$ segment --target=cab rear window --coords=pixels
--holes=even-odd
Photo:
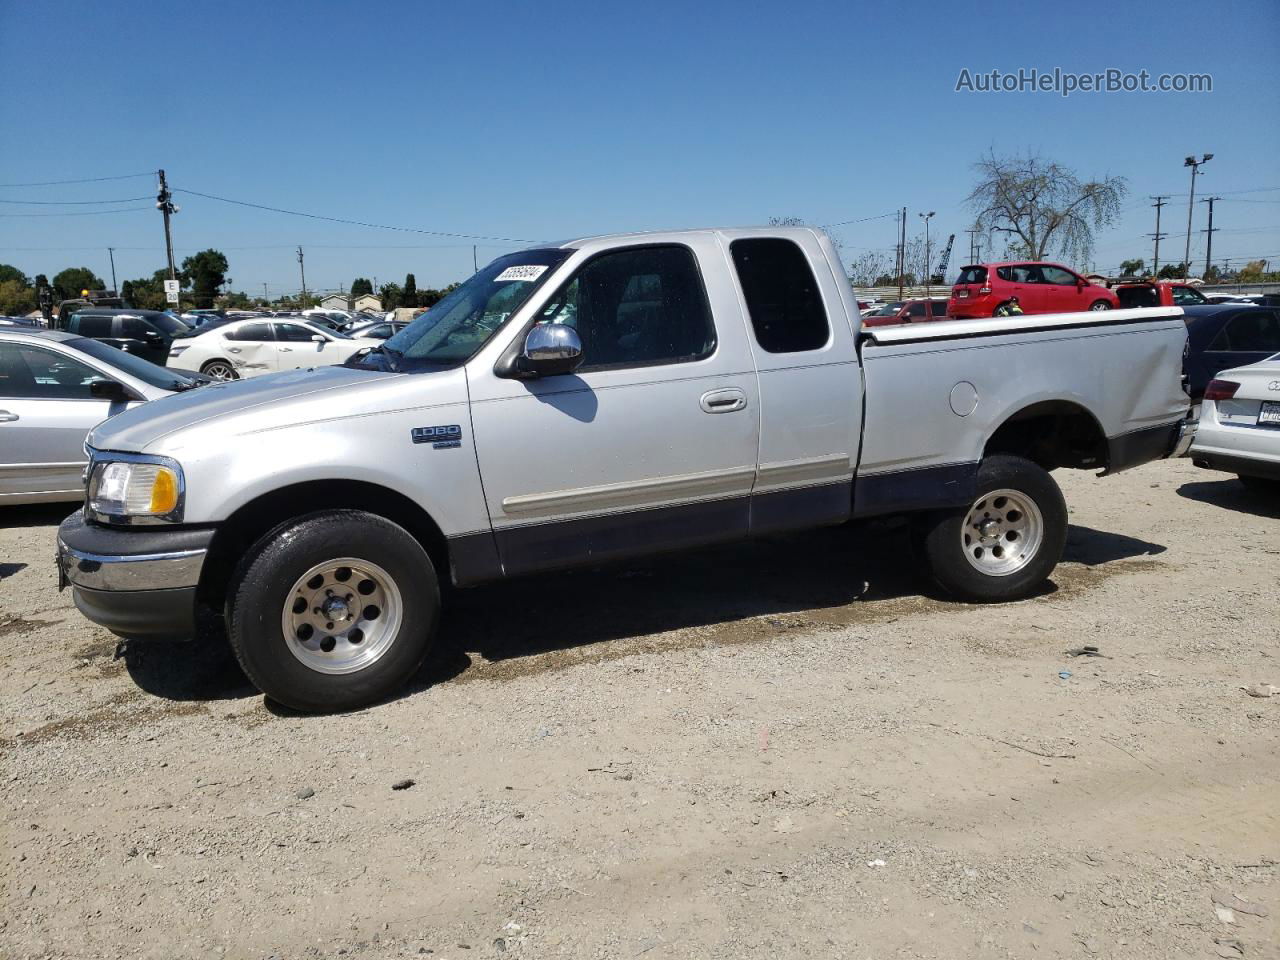
[[[987,268],[978,266],[965,267],[961,270],[956,282],[958,284],[978,284],[985,283],[987,279]]]

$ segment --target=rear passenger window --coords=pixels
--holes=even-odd
[[[100,316],[77,314],[72,317],[70,325],[70,332],[77,333],[82,336],[90,338],[105,338],[111,336],[111,316]]]
[[[542,322],[561,323],[575,328],[582,342],[584,363],[580,371],[690,362],[710,356],[716,345],[715,330],[702,280],[692,251],[682,246],[657,246],[626,249],[601,255],[587,262],[551,299],[539,318]]]
[[[1274,311],[1264,310],[1257,310],[1239,314],[1230,321],[1208,349],[1216,351],[1249,352],[1261,352],[1272,353],[1280,350],[1280,318]]]
[[[234,331],[226,333],[226,339],[236,341],[263,342],[270,342],[274,340],[270,324],[266,322],[246,323]]]
[[[800,247],[792,241],[778,238],[753,238],[732,241],[730,250],[743,291],[756,340],[763,349],[771,353],[788,353],[815,350],[825,346],[830,338],[830,326],[813,273]]]

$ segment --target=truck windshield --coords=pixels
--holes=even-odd
[[[482,269],[403,330],[388,339],[380,349],[390,370],[401,371],[460,364],[472,357],[572,251],[561,249],[536,249],[501,257]]]

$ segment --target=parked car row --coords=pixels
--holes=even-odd
[[[159,397],[188,390],[208,382],[206,377],[166,369],[100,340],[60,331],[0,328],[0,504],[74,500],[83,497],[82,475],[86,462],[85,437],[94,426],[109,417]]]

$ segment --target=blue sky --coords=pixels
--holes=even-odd
[[[911,4],[702,2],[486,4],[323,0],[204,4],[0,0],[1,128],[0,184],[113,176],[166,168],[172,187],[318,214],[427,230],[537,241],[591,233],[687,226],[752,224],[787,215],[823,225],[891,213],[936,210],[933,235],[961,232],[972,220],[962,201],[973,184],[972,163],[985,151],[1037,150],[1087,175],[1124,175],[1131,186],[1122,221],[1098,240],[1095,266],[1107,269],[1128,255],[1150,257],[1150,194],[1172,194],[1161,260],[1180,259],[1186,223],[1186,154],[1213,152],[1196,192],[1227,197],[1215,210],[1214,260],[1280,256],[1280,6],[1272,0],[1223,4],[1165,2],[1156,18],[1109,3]],[[227,252],[236,288],[278,294],[299,287],[294,245],[304,245],[309,288],[330,288],[361,275],[399,281],[412,270],[420,286],[441,285],[471,273],[471,240],[340,225],[226,204],[179,192],[173,235],[180,255],[211,246]],[[48,201],[115,200],[152,194],[153,181],[141,178],[56,186],[0,188],[0,200],[45,201],[47,205],[0,203],[0,259],[33,274],[84,264],[109,279],[106,247],[115,246],[118,279],[147,275],[164,264],[161,217],[147,201],[116,204],[127,212],[75,217],[43,214],[114,209],[112,205],[59,207]],[[1211,73],[1210,94],[955,93],[959,71],[1021,68]],[[846,258],[895,242],[892,218],[836,227]],[[477,240],[481,262],[512,248],[498,240]],[[1205,207],[1197,203],[1195,228],[1204,228]]]

